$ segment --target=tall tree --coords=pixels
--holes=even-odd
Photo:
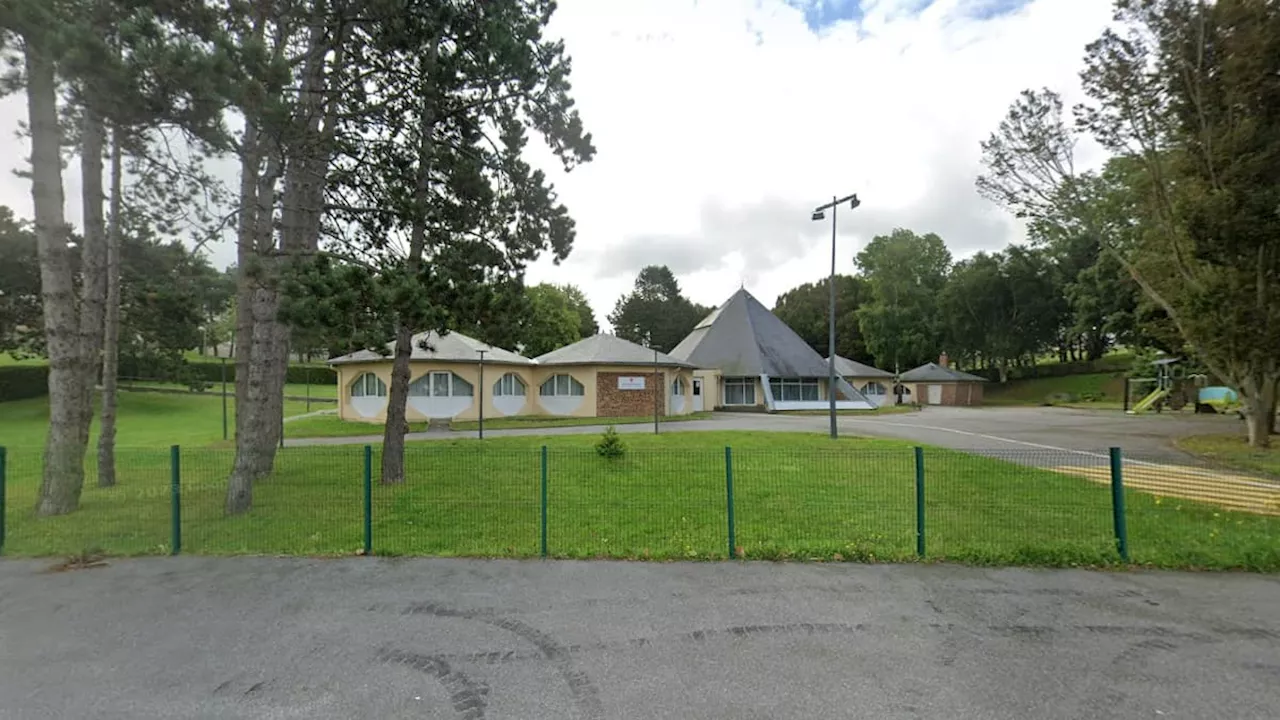
[[[709,311],[685,298],[674,275],[667,266],[652,265],[642,269],[638,275],[632,291],[620,298],[608,318],[618,337],[640,344],[647,344],[663,352],[669,352],[684,338]]]
[[[937,297],[944,287],[951,262],[950,254],[941,238],[932,233],[922,235],[899,227],[890,234],[873,238],[856,258],[870,285],[871,299],[858,310],[859,325],[867,339],[868,349],[882,366],[897,370],[906,369],[933,359],[941,349],[942,332],[937,305]]]
[[[571,284],[556,286],[565,296],[578,318],[578,334],[581,339],[593,336],[599,333],[599,327],[592,308],[583,291],[575,285]]]
[[[988,170],[978,188],[1025,216],[1079,229],[1092,236],[1121,263],[1150,299],[1166,313],[1194,354],[1215,374],[1238,388],[1247,413],[1249,442],[1256,447],[1267,447],[1280,371],[1280,226],[1274,220],[1280,201],[1280,124],[1280,88],[1275,81],[1280,55],[1280,8],[1265,0],[1224,0],[1210,4],[1181,0],[1120,1],[1116,5],[1119,30],[1110,30],[1089,46],[1082,80],[1093,105],[1079,110],[1080,123],[1105,146],[1139,168],[1131,184],[1137,214],[1120,233],[1095,212],[1088,185],[1072,167],[1074,138],[1063,118],[1061,101],[1051,93],[1025,93],[983,149]]]
[[[18,220],[9,208],[0,206],[0,352],[18,352],[22,354],[35,354],[43,351],[43,342],[39,332],[41,324],[40,273],[37,251],[37,239],[29,223]]]
[[[529,308],[521,335],[523,353],[531,357],[535,357],[580,340],[581,319],[568,294],[559,287],[548,284],[538,284],[527,289]]]
[[[775,302],[773,313],[782,320],[816,351],[825,357],[828,349],[828,321],[829,303],[828,278],[817,282],[802,284],[780,295]],[[860,276],[836,275],[836,351],[838,355],[861,362],[871,363],[876,360],[867,349],[866,340],[858,324],[857,311],[871,297],[867,279]]]
[[[358,228],[353,241],[338,241],[348,253],[372,259],[390,301],[386,310],[395,320],[394,348],[382,458],[382,483],[404,480],[404,422],[413,334],[425,330],[445,331],[487,314],[494,305],[512,302],[525,266],[548,249],[558,261],[570,251],[574,225],[543,173],[532,169],[522,156],[530,129],[541,135],[568,169],[595,153],[568,94],[569,63],[562,44],[543,37],[555,5],[547,0],[456,3],[385,9],[387,13],[355,28],[360,42],[351,59],[368,97],[345,100],[363,106],[354,114],[367,120],[349,136],[360,139],[344,147],[334,179],[334,225],[346,217]]]

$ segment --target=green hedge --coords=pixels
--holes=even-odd
[[[45,396],[48,392],[48,376],[49,370],[47,365],[14,365],[12,366],[0,366],[0,402],[19,400]]]
[[[326,365],[307,365],[291,364],[287,371],[286,382],[292,384],[337,385],[337,373]],[[192,378],[212,382],[220,382],[222,377],[222,362],[192,361],[187,363],[186,367]],[[232,382],[235,378],[235,362],[229,358],[226,364],[227,381]]]
[[[1022,367],[1011,367],[1008,372],[1008,380],[1063,377],[1076,375],[1125,372],[1133,365],[1133,357],[1128,354],[1108,355],[1095,361],[1076,361],[1053,363]],[[992,368],[969,370],[973,374],[984,377],[993,382],[999,382],[999,370]]]

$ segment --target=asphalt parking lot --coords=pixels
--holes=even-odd
[[[1120,446],[1130,458],[1156,462],[1191,462],[1191,457],[1172,446],[1172,439],[1182,435],[1241,432],[1239,420],[1233,417],[1183,414],[1128,416],[1120,412],[1041,407],[989,407],[981,408],[929,407],[919,412],[858,417],[843,414],[837,421],[842,434],[893,438],[964,450],[1079,454],[1083,453],[1104,454],[1110,446]],[[685,432],[739,430],[826,432],[829,418],[821,415],[779,415],[717,412],[707,419],[662,424],[660,432]],[[600,433],[600,426],[490,430],[486,436],[584,434]],[[359,444],[382,442],[380,434],[366,437],[309,438],[287,440],[288,445]],[[411,441],[477,436],[475,432],[438,432],[409,435]],[[651,424],[618,425],[619,433],[652,433]]]
[[[1273,718],[1280,696],[1280,580],[1258,575],[999,570],[954,567],[744,563],[690,564],[454,560],[206,558],[113,560],[107,567],[52,573],[35,561],[0,561],[0,714],[5,718],[513,718],[525,719],[688,718]]]

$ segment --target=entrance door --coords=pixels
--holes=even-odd
[[[693,412],[700,412],[704,410],[703,389],[703,379],[695,378],[692,381]]]
[[[927,402],[931,405],[938,405],[942,404],[942,385],[929,385],[927,391]]]

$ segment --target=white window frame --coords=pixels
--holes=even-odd
[[[515,373],[508,372],[498,379],[493,386],[493,395],[496,397],[506,397],[510,396],[519,397],[525,397],[527,394],[527,386],[521,377]]]
[[[350,385],[351,397],[387,397],[387,386],[385,382],[373,372],[364,372],[355,378]],[[374,392],[370,393],[368,386],[371,378],[375,383],[373,388]]]
[[[421,376],[410,383],[409,392],[410,397],[474,397],[474,387],[470,382],[450,371],[432,371]],[[444,393],[438,392],[437,380],[443,376],[448,378]],[[467,387],[468,392],[460,392],[459,383]]]
[[[815,378],[770,378],[770,384],[774,397],[775,402],[812,402],[822,400],[819,381]],[[808,390],[810,397],[805,397]]]
[[[754,378],[746,377],[740,377],[736,378],[725,378],[722,383],[723,387],[722,397],[724,401],[724,406],[752,406],[756,405],[756,399],[755,395],[756,387]],[[736,387],[742,386],[742,402],[729,402],[730,394],[729,389],[731,386]]]
[[[542,383],[539,388],[539,397],[585,397],[585,386],[570,374],[555,374]],[[560,382],[562,378],[566,380],[562,389]]]
[[[862,387],[861,392],[866,395],[871,396],[884,396],[889,394],[888,389],[884,384],[877,381],[869,381]]]
[[[684,396],[684,384],[682,378],[677,377],[672,381],[671,390],[671,394],[674,396]]]

